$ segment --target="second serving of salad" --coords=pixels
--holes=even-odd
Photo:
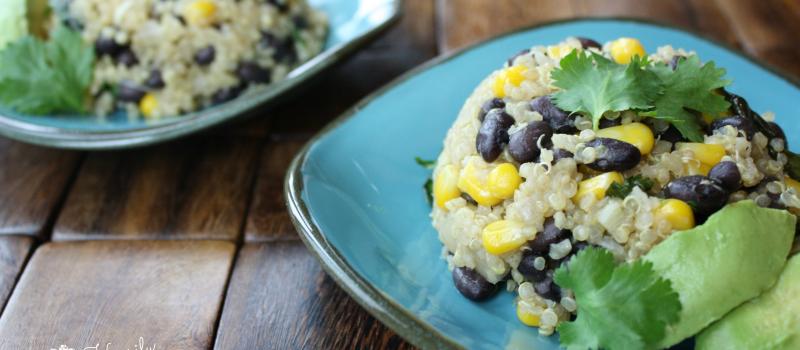
[[[470,95],[447,135],[433,172],[431,215],[456,287],[467,299],[486,300],[500,288],[516,293],[515,306],[519,321],[548,336],[558,330],[562,346],[572,349],[625,349],[666,348],[694,336],[698,349],[800,348],[797,292],[800,275],[798,258],[791,258],[800,204],[796,156],[787,150],[786,136],[769,113],[751,110],[745,98],[730,91],[726,71],[692,52],[665,46],[648,55],[638,40],[626,37],[603,44],[584,38],[568,38],[557,45],[532,47],[511,57],[502,68],[490,74]]]

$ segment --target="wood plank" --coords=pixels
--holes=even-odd
[[[398,23],[375,41],[327,73],[319,77],[315,83],[278,106],[272,113],[273,123],[270,128],[273,134],[298,134],[304,137],[314,133],[348,109],[365,96],[379,88],[404,72],[436,55],[436,45],[434,11],[434,2],[430,0],[407,0],[403,2],[404,15]]]
[[[30,145],[0,137],[0,234],[22,234],[36,236],[41,236],[45,227],[59,205],[70,181],[74,175],[80,159],[80,153],[76,152],[51,149]]]
[[[364,311],[326,275],[316,261],[298,240],[258,244],[248,244],[243,247],[232,276],[217,336],[215,349],[296,349],[407,349],[412,347]]]
[[[245,240],[249,242],[299,239],[286,210],[283,192],[284,178],[288,165],[306,141],[305,137],[298,140],[277,140],[266,145],[263,151],[253,203],[250,210],[245,231]]]
[[[21,236],[0,236],[0,312],[2,312],[8,298],[26,261],[34,242],[31,237]]]
[[[773,0],[754,1],[744,0],[715,1],[732,23],[736,23],[732,28],[742,42],[743,47],[750,53],[783,70],[797,78],[800,78],[800,52],[797,48],[797,38],[800,31],[800,5],[795,1]]]
[[[141,337],[146,346],[161,349],[207,349],[211,347],[216,323],[235,249],[233,244],[226,242],[191,241],[147,242],[92,241],[84,242],[48,243],[35,252],[0,320],[0,349],[52,349],[63,345],[78,349],[100,345],[99,349],[106,349],[106,344],[111,343],[110,348],[133,349]]]
[[[583,16],[604,17],[628,17],[644,19],[692,29],[706,34],[731,45],[736,45],[737,41],[729,25],[716,4],[703,0],[660,1],[656,0],[571,0],[567,1],[551,0],[522,0],[506,1],[501,4],[490,0],[439,0],[440,11],[438,15],[441,23],[440,43],[442,51],[449,52],[506,32],[551,21]],[[591,33],[575,33],[575,35],[583,35],[591,37]]]
[[[450,52],[509,31],[545,22],[574,17],[579,14],[575,5],[571,1],[557,0],[509,0],[500,2],[489,0],[439,0],[437,15],[441,30],[439,44],[439,48],[442,53]]]
[[[202,136],[144,149],[90,154],[81,170],[54,229],[53,240],[108,239],[214,239],[237,240],[245,219],[258,153],[259,141],[251,138],[231,138]]]

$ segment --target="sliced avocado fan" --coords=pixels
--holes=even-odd
[[[713,215],[702,225],[692,229],[675,233],[652,249],[643,259],[652,262],[655,271],[671,281],[673,289],[678,293],[682,308],[679,321],[667,327],[666,336],[659,346],[666,348],[696,334],[741,304],[759,295],[775,283],[784,266],[791,247],[795,231],[795,216],[784,210],[761,208],[751,201],[741,201],[727,206]],[[724,345],[714,349],[725,349]]]

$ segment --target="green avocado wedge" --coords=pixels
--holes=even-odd
[[[713,215],[702,225],[692,229],[675,233],[652,249],[643,259],[652,262],[655,271],[671,281],[673,289],[678,293],[682,308],[679,321],[667,327],[666,334],[659,347],[666,348],[696,334],[741,304],[759,295],[776,281],[785,263],[791,247],[795,230],[795,216],[785,211],[758,207],[753,201],[741,201],[727,206]]]
[[[772,350],[793,349],[800,349],[800,286],[800,254],[790,259],[780,276],[775,286],[757,298],[745,303],[705,330],[698,337],[696,343],[696,350],[729,349],[733,350],[744,349],[768,349]]]

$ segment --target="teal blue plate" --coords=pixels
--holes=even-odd
[[[736,52],[683,30],[629,20],[588,19],[551,24],[514,33],[488,41],[446,58],[436,60],[409,73],[366,99],[319,134],[297,157],[288,172],[286,182],[287,204],[297,227],[307,245],[327,270],[350,295],[375,316],[411,342],[423,347],[460,347],[474,349],[558,349],[558,337],[541,337],[535,328],[528,328],[517,321],[510,293],[503,293],[484,303],[474,303],[461,296],[454,287],[441,253],[442,249],[429,218],[429,208],[422,187],[430,172],[415,164],[414,157],[436,158],[441,149],[444,136],[471,91],[490,72],[500,66],[508,56],[532,45],[556,43],[567,36],[587,36],[602,41],[635,34],[651,53],[658,46],[668,44],[694,50],[705,60],[715,60],[735,81],[730,91],[743,95],[757,111],[773,110],[787,135],[800,135],[800,124],[790,118],[800,115],[800,88],[781,76]],[[800,147],[799,138],[790,141],[795,150]]]
[[[255,93],[246,95],[226,103],[189,114],[161,119],[156,121],[130,120],[121,112],[107,117],[58,115],[50,116],[33,116],[21,114],[0,106],[0,134],[21,141],[61,148],[88,149],[108,149],[138,146],[164,141],[198,131],[234,118],[256,107],[265,105],[305,82],[368,41],[398,17],[402,0],[308,0],[311,5],[327,14],[329,21],[329,32],[323,52],[293,70],[286,79]]]

